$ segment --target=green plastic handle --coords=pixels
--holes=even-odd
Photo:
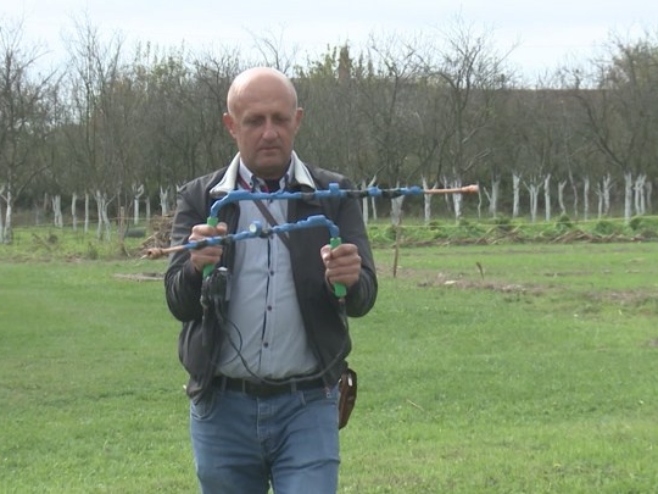
[[[347,293],[347,289],[345,285],[341,283],[336,283],[332,286],[334,286],[334,293],[336,297],[341,298],[345,297]],[[332,237],[330,240],[330,245],[332,249],[338,247],[342,242],[340,237]]]
[[[203,271],[203,276],[204,278],[208,276],[213,272],[214,266],[211,264],[204,266]],[[207,225],[209,225],[215,227],[218,225],[218,218],[214,217],[208,217],[207,220]]]

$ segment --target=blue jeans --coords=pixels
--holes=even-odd
[[[339,463],[338,386],[327,389],[313,389],[286,393],[266,398],[256,398],[243,393],[215,388],[198,402],[191,402],[190,417],[190,428],[197,475],[203,494],[267,494],[271,482],[274,494],[336,494]]]

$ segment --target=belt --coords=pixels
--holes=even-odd
[[[303,390],[320,389],[325,387],[324,383],[321,379],[292,381],[280,384],[268,383],[260,383],[243,379],[230,378],[225,376],[216,376],[213,380],[213,386],[225,390],[240,392],[254,397],[261,398],[269,397]]]

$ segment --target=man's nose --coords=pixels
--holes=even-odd
[[[276,138],[278,134],[276,128],[276,127],[272,121],[268,120],[269,121],[266,121],[263,133],[263,138],[267,139],[271,139]]]

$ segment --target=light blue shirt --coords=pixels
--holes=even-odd
[[[228,321],[218,367],[219,374],[235,378],[253,379],[258,378],[277,379],[310,374],[318,370],[318,362],[309,347],[296,294],[292,273],[292,265],[288,249],[278,235],[264,239],[252,239],[235,243],[235,261],[229,284],[229,302]],[[237,232],[247,230],[254,219],[265,225],[269,225],[253,201],[239,201],[240,217]],[[288,202],[282,200],[260,201],[267,207],[278,224],[287,222]],[[238,174],[252,188],[260,188],[253,179],[249,170],[240,161]],[[292,170],[301,163],[294,163],[297,158],[294,154]],[[281,187],[288,180],[287,176],[282,179]]]

